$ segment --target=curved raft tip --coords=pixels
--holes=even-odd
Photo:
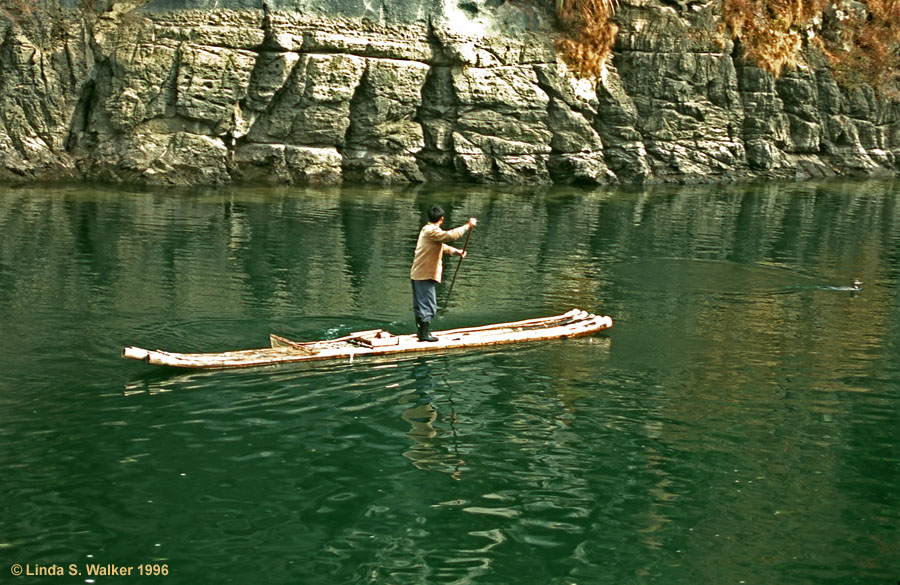
[[[122,352],[122,358],[133,359],[143,361],[147,361],[149,357],[149,352],[145,349],[134,347],[125,347]]]

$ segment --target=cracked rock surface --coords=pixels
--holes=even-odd
[[[168,185],[210,185],[244,181],[284,184],[397,183],[460,181],[490,184],[587,184],[717,181],[762,177],[805,179],[842,175],[895,174],[900,146],[900,106],[864,85],[848,92],[837,85],[823,56],[810,47],[799,65],[776,78],[742,60],[732,41],[721,33],[719,4],[636,0],[622,1],[615,18],[620,32],[603,78],[589,81],[572,76],[556,53],[551,3],[499,0],[310,1],[195,0],[186,2],[159,0],[150,3],[108,1],[97,13],[85,14],[77,5],[39,4],[33,13],[0,15],[0,180],[82,179]]]

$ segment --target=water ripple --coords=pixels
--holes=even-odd
[[[336,583],[596,583],[883,582],[889,579],[900,520],[896,504],[897,280],[895,186],[811,185],[792,190],[772,184],[714,189],[666,187],[635,192],[425,187],[408,190],[210,190],[198,193],[107,191],[85,188],[0,191],[0,464],[3,470],[0,545],[5,557],[34,563],[167,561],[170,583],[250,581]],[[270,331],[308,340],[374,327],[410,331],[408,264],[422,212],[432,200],[445,202],[451,216],[483,219],[441,325],[449,328],[562,312],[576,306],[613,315],[617,325],[607,333],[587,338],[442,355],[220,372],[175,373],[120,359],[124,344],[197,352],[264,345]],[[854,277],[866,281],[859,295],[831,289]]]

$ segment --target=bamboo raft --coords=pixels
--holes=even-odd
[[[179,353],[130,347],[123,348],[123,358],[144,361],[148,364],[191,369],[244,368],[319,360],[352,359],[356,357],[379,356],[412,352],[428,352],[584,336],[612,327],[612,319],[607,316],[600,316],[578,309],[574,309],[564,314],[544,318],[433,332],[438,342],[422,342],[414,335],[395,335],[381,329],[354,332],[342,337],[326,340],[305,342],[293,341],[277,335],[270,334],[270,348],[252,349],[214,353]]]

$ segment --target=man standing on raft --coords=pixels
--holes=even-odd
[[[410,274],[413,291],[413,306],[417,327],[418,340],[434,342],[439,340],[430,333],[430,326],[437,310],[436,285],[441,282],[443,254],[466,256],[466,251],[444,244],[460,238],[477,223],[476,218],[470,218],[467,223],[457,228],[447,231],[440,229],[444,219],[444,210],[435,204],[428,212],[428,223],[423,226],[419,233],[413,263]]]

